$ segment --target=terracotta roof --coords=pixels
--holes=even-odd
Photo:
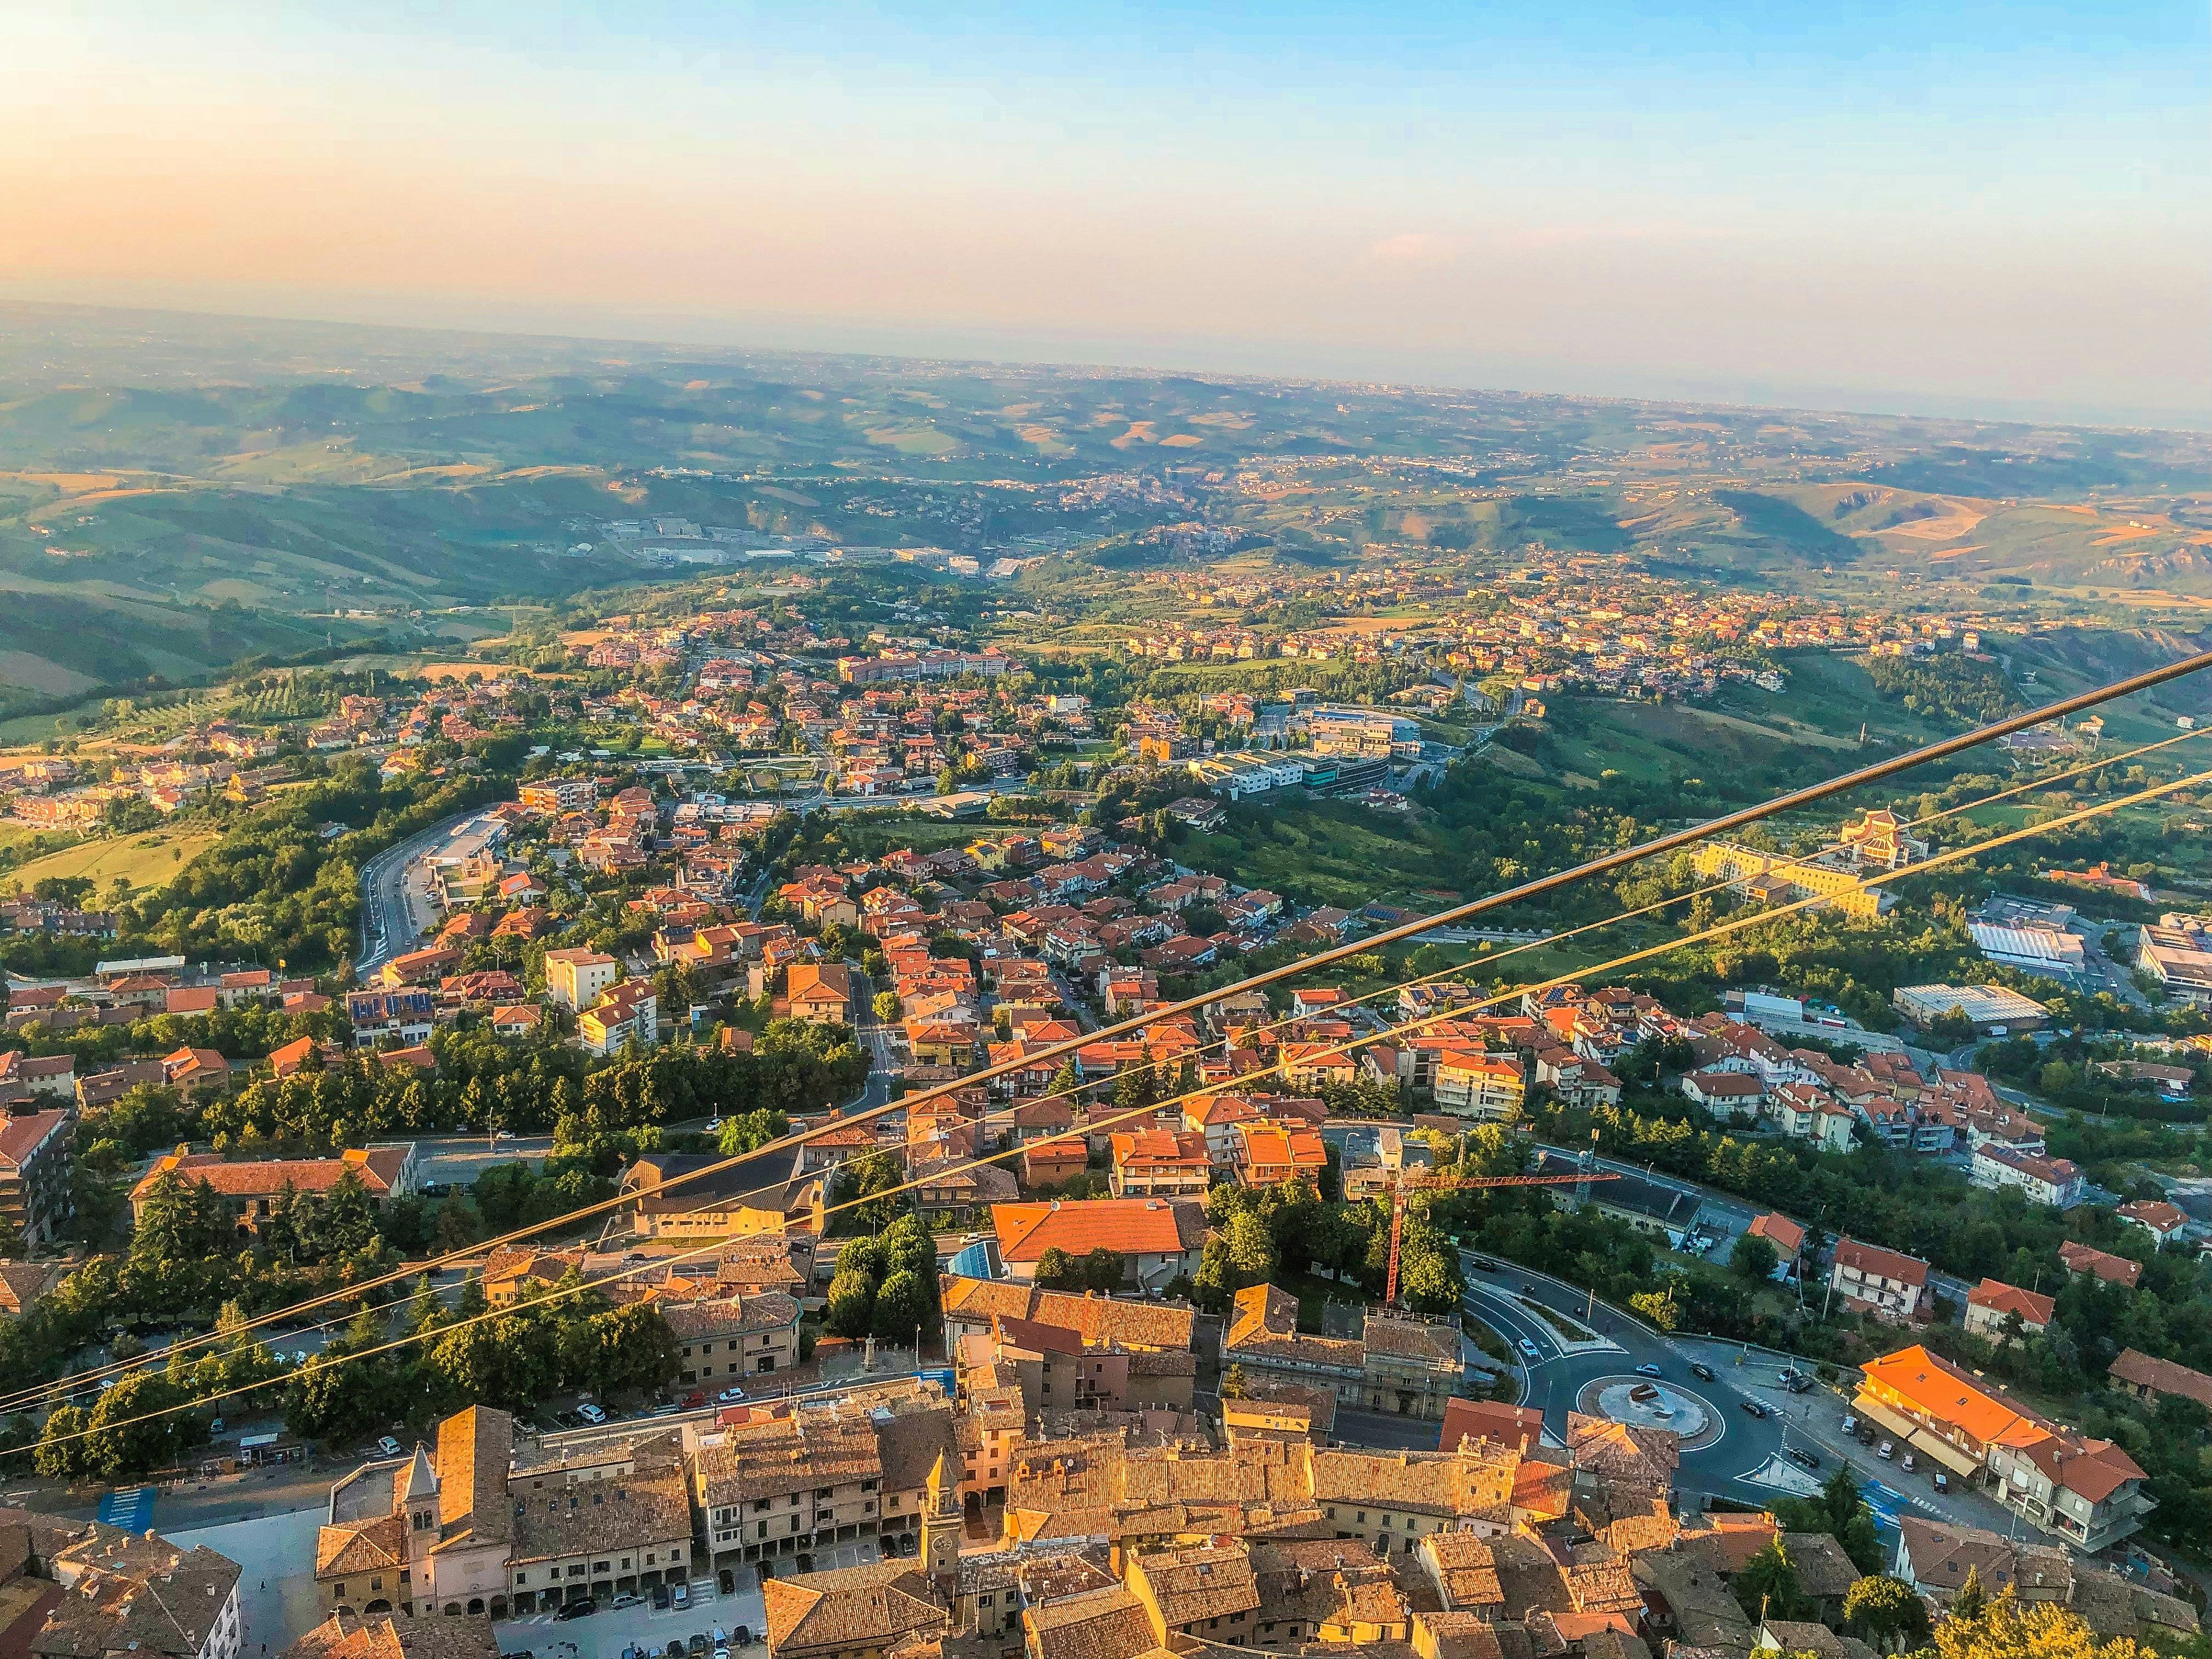
[[[1985,1276],[1969,1295],[1969,1306],[1990,1309],[2000,1316],[2018,1313],[2026,1324],[2049,1325],[2055,1313],[2055,1298],[2029,1291]]]
[[[1929,1263],[1900,1253],[1846,1237],[1838,1241],[1834,1259],[1838,1267],[1856,1267],[1863,1276],[1880,1276],[1911,1285],[1925,1287],[1928,1277]]]
[[[950,1624],[948,1614],[935,1602],[928,1580],[908,1562],[896,1559],[840,1570],[771,1578],[763,1585],[767,1642],[773,1659],[785,1655],[886,1648],[913,1634],[942,1632]]]
[[[2127,1258],[2113,1255],[2069,1240],[2059,1244],[2062,1263],[2072,1273],[2089,1273],[2105,1281],[2133,1287],[2142,1273],[2142,1264]]]
[[[1182,1352],[1190,1349],[1195,1328],[1196,1311],[1183,1303],[1130,1300],[1042,1289],[1015,1282],[954,1278],[945,1282],[943,1304],[947,1318],[1009,1316],[1075,1330],[1091,1346],[1115,1343],[1127,1347]]]
[[[2212,1377],[2172,1361],[2149,1356],[2128,1347],[2110,1364],[2109,1374],[2123,1382],[2157,1395],[2172,1395],[2191,1399],[2212,1410]]]
[[[992,1212],[1002,1260],[1032,1263],[1053,1247],[1076,1255],[1103,1246],[1130,1255],[1175,1254],[1198,1249],[1206,1234],[1203,1212],[1198,1204],[1164,1199],[1107,1199],[994,1205]]]

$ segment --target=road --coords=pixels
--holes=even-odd
[[[1524,1340],[1536,1346],[1539,1358],[1526,1367],[1523,1402],[1543,1411],[1547,1438],[1564,1443],[1567,1415],[1592,1386],[1610,1380],[1633,1382],[1638,1364],[1657,1365],[1664,1386],[1706,1407],[1721,1433],[1705,1444],[1692,1435],[1682,1453],[1677,1486],[1684,1491],[1761,1507],[1826,1480],[1840,1460],[1851,1462],[1862,1486],[1878,1480],[1885,1489],[1875,1494],[1877,1508],[1894,1512],[1907,1509],[1964,1523],[2006,1531],[2009,1514],[1990,1500],[1958,1489],[1947,1495],[1935,1493],[1924,1468],[1914,1476],[1878,1461],[1840,1431],[1847,1403],[1824,1388],[1794,1395],[1779,1382],[1782,1361],[1762,1354],[1744,1358],[1737,1345],[1664,1335],[1564,1281],[1504,1262],[1493,1273],[1477,1268],[1472,1253],[1462,1254],[1468,1288],[1463,1311],[1518,1344]],[[1569,1340],[1522,1301],[1523,1296],[1594,1332],[1595,1345]],[[1812,1450],[1821,1464],[1809,1472],[1782,1457],[1785,1446]],[[1713,1382],[1698,1379],[1688,1368],[1695,1359],[1717,1373]],[[1763,1419],[1744,1410],[1746,1400],[1756,1400],[1770,1410]]]
[[[356,965],[356,975],[365,980],[392,957],[414,949],[430,915],[425,874],[415,866],[417,860],[451,840],[459,826],[480,816],[479,809],[453,817],[397,844],[372,858],[362,868],[360,879],[362,904],[360,952]]]
[[[517,1162],[536,1166],[552,1152],[554,1143],[552,1136],[507,1136],[494,1145],[482,1133],[472,1134],[421,1136],[416,1141],[421,1182],[465,1188],[494,1167]]]

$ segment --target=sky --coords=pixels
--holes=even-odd
[[[0,296],[747,346],[1038,360],[1906,412],[2212,427],[2212,9],[2203,2],[1963,3],[1406,3],[908,5],[378,3],[11,0],[0,62]]]

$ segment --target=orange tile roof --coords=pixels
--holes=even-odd
[[[1033,1263],[1049,1248],[1079,1255],[1103,1246],[1128,1254],[1170,1254],[1195,1249],[1205,1235],[1202,1213],[1186,1219],[1176,1205],[1164,1199],[1109,1199],[995,1205],[992,1214],[1003,1260]]]

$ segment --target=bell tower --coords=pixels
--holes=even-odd
[[[956,1573],[963,1526],[955,1478],[948,1468],[945,1455],[941,1449],[927,1480],[927,1507],[922,1518],[921,1553],[925,1571],[933,1577]]]

